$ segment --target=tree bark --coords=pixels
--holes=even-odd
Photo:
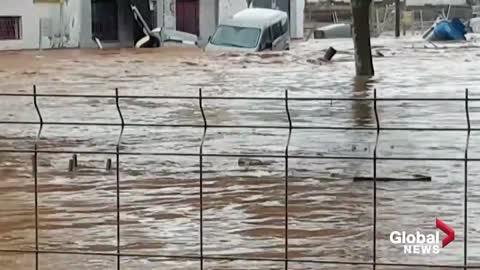
[[[400,35],[400,20],[401,16],[400,7],[400,0],[396,0],[395,3],[395,37],[399,37]]]
[[[373,76],[374,72],[371,49],[370,36],[369,16],[370,6],[372,0],[352,0],[351,2],[353,18],[353,38],[355,50],[355,54],[356,72],[357,76]]]

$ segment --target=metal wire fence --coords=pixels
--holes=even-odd
[[[284,269],[289,270],[289,263],[333,264],[338,266],[347,265],[370,266],[375,270],[378,266],[387,267],[408,267],[415,269],[420,267],[435,268],[464,269],[471,269],[479,267],[467,263],[468,253],[467,247],[468,239],[468,162],[480,161],[480,158],[469,158],[469,144],[471,132],[480,130],[471,126],[469,102],[480,101],[480,98],[469,98],[468,89],[465,90],[465,98],[378,98],[375,89],[373,98],[331,98],[289,97],[287,90],[284,97],[273,97],[203,96],[201,88],[196,96],[176,96],[120,95],[117,88],[114,95],[39,94],[34,85],[32,94],[24,93],[0,93],[0,97],[27,97],[32,99],[39,121],[0,121],[1,125],[38,125],[39,127],[32,149],[0,149],[0,153],[26,153],[32,155],[32,167],[34,183],[35,235],[35,248],[31,250],[1,249],[0,253],[25,254],[35,254],[35,270],[39,270],[39,258],[40,254],[85,255],[116,257],[117,262],[116,269],[122,269],[121,257],[180,259],[198,260],[200,269],[204,269],[205,260],[248,261],[263,261],[284,263]],[[377,162],[383,160],[408,161],[451,161],[464,162],[464,214],[463,265],[445,265],[397,263],[382,263],[377,260],[377,196]],[[373,185],[373,224],[372,228],[373,232],[372,247],[373,257],[371,261],[298,260],[289,257],[289,162],[293,159],[365,160],[370,161],[374,173],[371,178]],[[213,256],[204,254],[204,157],[259,158],[270,158],[283,159],[285,164],[284,187],[284,257],[271,259],[235,256]],[[182,156],[197,157],[199,161],[199,230],[199,256],[180,256],[156,254],[139,254],[122,252],[121,245],[121,220],[120,215],[122,207],[120,172],[122,156],[146,156]],[[38,163],[38,154],[71,154],[114,155],[116,186],[116,252],[81,252],[43,249],[39,238]],[[409,131],[455,131],[467,133],[464,158],[434,157],[430,158],[391,156],[378,156],[377,149],[381,132],[390,130]],[[377,105],[380,102],[398,102],[401,101],[426,102],[443,101],[463,103],[465,107],[465,128],[408,127],[396,128],[382,127]],[[376,132],[376,140],[372,156],[316,155],[289,155],[289,148],[292,135],[292,131],[297,129],[322,130],[370,130]],[[311,126],[296,125],[292,120],[288,101],[337,101],[372,102],[376,123],[374,127]],[[217,128],[245,129],[250,128],[275,129],[284,129],[288,130],[283,154],[226,154],[204,153],[204,146],[207,130]],[[285,106],[285,113],[288,120],[284,125],[216,125],[210,124],[206,116],[203,104],[205,100],[263,100],[283,102]],[[121,151],[122,139],[125,127],[178,127],[199,128],[203,130],[198,152],[192,153],[158,152],[143,152]],[[111,126],[120,127],[115,151],[86,151],[44,150],[39,148],[39,142],[42,136],[42,130],[46,125],[77,126]],[[197,100],[204,124],[196,125],[172,124],[129,123],[125,121],[122,112],[122,102],[126,99]],[[108,99],[115,100],[118,117],[118,123],[98,122],[53,122],[45,121],[37,101],[41,97],[58,99],[71,98],[83,98]]]

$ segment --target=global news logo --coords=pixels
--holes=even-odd
[[[449,244],[455,239],[455,231],[438,218],[436,218],[436,228],[447,235],[440,241],[440,232],[438,231],[432,234],[424,234],[418,231],[414,233],[408,233],[404,231],[395,231],[391,232],[390,236],[390,240],[393,244],[403,246],[403,254],[417,254],[422,255],[435,254],[439,254],[441,248],[445,248]]]

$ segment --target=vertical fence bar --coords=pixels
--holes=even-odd
[[[467,269],[468,253],[467,254],[468,234],[468,157],[469,143],[471,131],[470,115],[469,110],[469,98],[468,87],[465,91],[465,108],[467,124],[468,129],[467,134],[465,150],[464,157],[464,211],[464,269]]]
[[[200,146],[199,151],[199,168],[200,166],[199,176],[200,208],[200,269],[203,270],[204,266],[204,256],[203,237],[204,239],[203,230],[203,148],[205,140],[208,125],[207,122],[203,106],[202,90],[200,87],[199,92],[199,105],[201,112],[204,125],[204,129],[203,132]]]
[[[119,117],[121,121],[121,129],[119,134],[117,143],[116,148],[116,197],[117,231],[117,270],[120,270],[121,266],[121,259],[120,254],[121,250],[120,248],[121,244],[121,240],[120,235],[121,234],[120,227],[120,220],[121,222],[120,213],[121,213],[120,208],[120,150],[121,142],[124,130],[125,123],[124,120],[119,103],[119,98],[118,87],[115,90],[115,96],[116,106]]]
[[[289,147],[291,139],[292,129],[292,122],[290,113],[289,109],[288,96],[288,90],[285,90],[285,107],[289,125],[289,131],[287,140],[285,148],[285,244],[284,242],[285,248],[285,252],[284,256],[285,260],[285,270],[288,270],[288,262],[289,254],[288,256],[289,247],[288,249],[289,243],[289,236],[288,232],[289,226],[289,209],[288,205],[289,199],[288,201],[289,193],[289,172],[288,174],[289,168]]]
[[[35,84],[33,87],[33,92],[34,104],[40,124],[34,144],[33,170],[34,174],[34,196],[35,218],[35,269],[38,270],[39,268],[39,220],[38,197],[38,142],[40,138],[43,127],[43,118],[40,111],[37,101],[37,89]]]
[[[376,122],[376,138],[375,145],[373,153],[373,206],[373,269],[376,270],[376,263],[377,259],[376,252],[376,240],[377,218],[377,149],[379,140],[380,130],[380,123],[378,115],[377,104],[377,92],[374,88],[374,110]]]

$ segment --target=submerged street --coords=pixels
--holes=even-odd
[[[112,95],[117,87],[121,96],[198,96],[200,87],[204,96],[284,97],[286,89],[290,97],[340,98],[355,97],[372,98],[374,88],[379,98],[464,98],[467,87],[471,98],[479,98],[479,43],[437,43],[438,48],[415,37],[397,40],[386,37],[372,40],[376,76],[367,80],[354,78],[353,44],[351,39],[324,40],[293,43],[289,52],[250,54],[206,54],[200,50],[171,48],[153,49],[33,51],[0,53],[0,93],[31,93],[34,83],[39,94]],[[432,182],[377,182],[377,263],[400,263],[463,264],[464,190],[464,161],[421,161],[377,161],[377,177],[410,177],[417,175],[432,176]],[[289,258],[297,260],[346,261],[371,261],[373,254],[373,182],[353,182],[353,177],[373,177],[372,160],[339,160],[290,158],[289,163]],[[285,159],[265,158],[244,161],[238,158],[204,157],[203,162],[203,242],[205,256],[236,256],[284,259],[284,237]],[[162,156],[145,154],[120,156],[121,214],[121,252],[127,254],[148,254],[197,257],[200,253],[199,158],[192,156]],[[38,154],[39,249],[46,250],[116,253],[116,171],[105,172],[105,162],[109,157],[115,163],[115,155],[80,155],[78,172],[68,172],[70,154]],[[35,249],[34,187],[30,153],[0,153],[0,250]],[[381,127],[467,128],[464,101],[378,101],[378,113]],[[398,157],[464,158],[467,131],[381,131],[377,153],[379,157]],[[344,156],[373,157],[376,130],[327,130],[293,129],[289,150],[291,156]],[[289,101],[293,126],[351,127],[376,127],[372,101]],[[207,154],[249,154],[284,155],[289,129],[210,128],[207,133],[203,151]],[[289,126],[284,101],[215,100],[203,100],[208,125]],[[178,127],[129,127],[124,130],[121,151],[149,153],[198,153],[204,128]],[[126,123],[204,125],[197,99],[148,99],[122,98],[119,103]],[[114,151],[120,130],[118,126],[67,126],[46,124],[43,128],[38,150],[87,151]],[[114,99],[38,97],[38,103],[44,122],[83,122],[120,123]],[[456,239],[437,255],[405,255],[401,247],[390,244],[389,235],[392,231],[435,233],[435,217],[441,218],[455,229]],[[480,165],[470,161],[468,168],[468,264],[480,265],[480,232],[476,225],[480,220]],[[116,269],[116,257],[40,254],[40,269]],[[38,124],[1,124],[0,149],[32,149]],[[197,259],[152,258],[122,256],[122,269],[199,269]],[[0,97],[0,121],[39,121],[31,97]],[[204,269],[283,269],[284,262],[207,260]],[[0,265],[6,269],[33,269],[35,254],[0,253]],[[291,262],[288,269],[372,269],[367,265],[340,265]],[[480,137],[478,132],[471,132],[468,158],[480,159]],[[472,129],[480,125],[480,105],[472,100],[469,104]],[[330,45],[339,51],[329,63],[316,61]],[[403,269],[384,266],[376,269]]]

